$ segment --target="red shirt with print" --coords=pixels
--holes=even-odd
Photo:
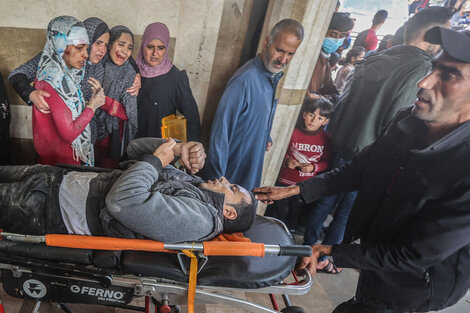
[[[329,165],[331,141],[330,135],[323,131],[315,135],[309,134],[297,128],[295,128],[289,143],[288,149],[278,178],[279,182],[285,185],[292,185],[308,179],[315,176],[320,172],[327,170]],[[310,163],[314,165],[314,170],[310,173],[304,173],[297,169],[291,169],[286,166],[286,162],[287,158],[295,159],[300,163]]]

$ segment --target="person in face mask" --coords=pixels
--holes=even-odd
[[[348,13],[339,12],[335,12],[332,18],[322,46],[321,52],[313,73],[306,96],[310,99],[316,99],[322,96],[323,97],[335,103],[339,94],[331,76],[331,67],[328,61],[330,57],[330,55],[343,45],[344,40],[350,30],[353,28],[354,24]]]

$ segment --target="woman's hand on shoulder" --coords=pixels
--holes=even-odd
[[[30,93],[29,98],[30,100],[36,108],[37,110],[44,114],[48,114],[50,113],[50,109],[49,105],[44,98],[46,97],[50,97],[49,93],[43,90],[35,90]]]
[[[141,87],[141,74],[139,73],[138,72],[135,76],[133,83],[133,85],[126,90],[131,96],[137,96]]]

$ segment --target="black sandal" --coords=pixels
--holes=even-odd
[[[334,262],[329,259],[327,259],[328,262],[326,266],[322,269],[317,269],[317,272],[329,274],[338,274],[342,272],[342,269],[337,267],[334,263]]]

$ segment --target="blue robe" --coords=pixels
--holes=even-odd
[[[206,179],[212,179],[224,176],[232,183],[238,184],[250,190],[260,184],[262,175],[264,155],[267,143],[271,142],[270,133],[277,102],[275,95],[277,84],[284,73],[273,74],[266,69],[259,55],[244,64],[233,76],[229,81],[219,103],[212,127],[208,157],[206,161]]]

